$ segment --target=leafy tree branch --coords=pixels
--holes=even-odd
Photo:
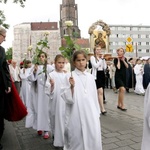
[[[9,24],[5,23],[6,19],[5,14],[4,16],[4,11],[0,10],[0,26],[2,26],[7,29],[9,28]],[[17,5],[19,2],[21,7],[25,7],[24,2],[25,4],[26,0],[13,0],[13,3],[16,3]],[[0,0],[0,4],[1,3],[7,4],[8,0]]]

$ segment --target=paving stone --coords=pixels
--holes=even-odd
[[[125,134],[132,133],[135,131],[130,130],[126,130],[124,131],[117,131],[121,134]]]
[[[142,140],[142,136],[138,136],[140,137],[136,137],[132,139],[131,140],[137,143],[140,143]]]
[[[124,146],[126,147],[120,147],[113,150],[134,150],[128,146]]]
[[[135,136],[131,134],[127,134],[123,135],[120,135],[116,137],[121,140],[130,139],[134,138]]]
[[[120,136],[120,134],[115,132],[114,133],[110,133],[104,134],[102,135],[107,138],[112,137]]]
[[[112,137],[114,138],[104,138],[102,141],[103,144],[107,144],[112,143],[119,141],[119,139]]]
[[[137,143],[129,146],[135,150],[141,150],[141,143]]]
[[[136,142],[129,140],[121,140],[123,141],[115,142],[115,144],[121,147],[133,144]]]
[[[118,146],[116,144],[112,143],[111,144],[103,145],[103,150],[110,150],[118,148]]]
[[[143,130],[141,131],[132,132],[133,135],[137,136],[141,136],[143,132]]]

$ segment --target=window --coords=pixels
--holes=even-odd
[[[111,38],[116,38],[116,34],[111,34],[113,35],[110,35]]]
[[[109,45],[113,45],[113,42],[109,42]]]
[[[147,31],[146,28],[142,27],[141,26],[141,31]]]
[[[149,35],[146,35],[146,38],[149,38]]]
[[[138,38],[138,35],[133,35],[133,38]]]
[[[138,45],[141,45],[141,42],[138,42]]]
[[[138,52],[141,52],[143,50],[139,49],[138,48]]]
[[[146,45],[149,45],[149,42],[146,42]]]
[[[138,31],[138,28],[137,27],[133,27],[133,31]]]
[[[149,49],[146,49],[146,53],[149,53],[150,51]]]
[[[130,30],[130,27],[126,27],[125,30],[128,31]]]
[[[145,38],[146,36],[145,35],[141,35],[141,38]]]
[[[111,27],[110,26],[111,30],[115,30],[115,27]]]
[[[118,27],[118,30],[123,30],[125,28],[121,27]]]
[[[123,46],[124,44],[124,42],[118,42],[119,47],[120,46]]]

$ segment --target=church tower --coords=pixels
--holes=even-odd
[[[62,4],[60,6],[60,29],[61,37],[62,39],[64,35],[67,34],[67,28],[65,24],[65,21],[69,21],[69,20],[73,22],[72,31],[73,32],[77,33],[77,38],[78,38],[82,37],[80,35],[80,29],[78,27],[78,11],[77,4],[75,4],[75,0],[62,0]]]

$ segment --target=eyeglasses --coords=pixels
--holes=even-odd
[[[2,38],[6,38],[7,37],[2,34],[0,34],[2,36],[4,37]]]

